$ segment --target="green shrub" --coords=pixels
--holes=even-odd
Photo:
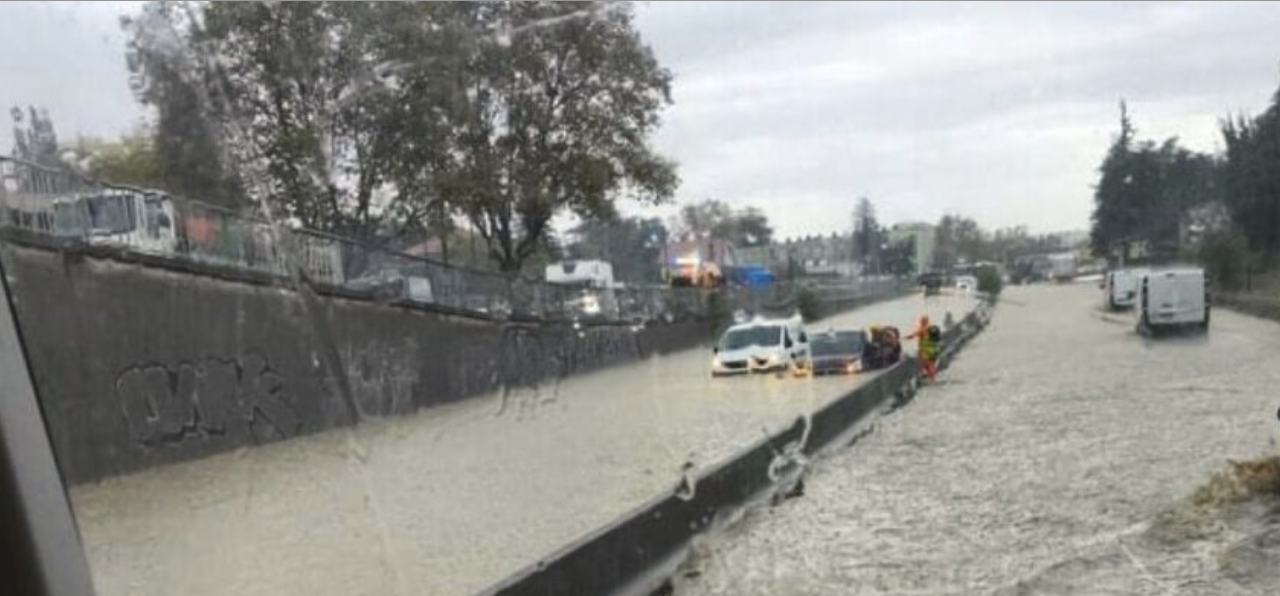
[[[821,303],[816,294],[810,288],[801,288],[796,297],[797,309],[804,321],[812,321],[821,317]]]
[[[707,317],[711,333],[713,337],[717,337],[726,329],[733,324],[733,314],[731,310],[731,306],[723,290],[714,290],[707,297]]]
[[[993,266],[983,266],[976,269],[977,287],[977,291],[993,296],[998,296],[1001,292],[1003,288],[1003,280],[997,268]]]
[[[1238,234],[1220,232],[1207,235],[1198,250],[1199,261],[1204,267],[1210,278],[1217,287],[1226,290],[1238,290],[1244,286],[1247,275],[1247,269],[1252,257],[1242,236]]]

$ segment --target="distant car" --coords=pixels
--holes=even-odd
[[[812,359],[809,340],[798,316],[790,319],[761,319],[733,326],[726,330],[713,349],[712,376],[721,376],[759,372],[790,372],[798,376],[812,371]]]
[[[926,272],[919,275],[917,280],[919,285],[923,288],[926,295],[930,295],[939,293],[945,280],[943,274],[939,272]]]
[[[869,346],[866,332],[862,330],[839,331],[834,330],[824,333],[815,333],[810,337],[814,375],[835,374],[854,374],[862,371],[865,365],[864,360],[865,352]]]
[[[976,277],[971,275],[964,275],[956,278],[955,286],[957,291],[964,293],[972,293],[977,291],[978,281]]]

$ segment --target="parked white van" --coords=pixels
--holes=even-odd
[[[1137,301],[1141,277],[1148,271],[1145,269],[1117,269],[1106,273],[1103,286],[1104,292],[1104,299],[1107,307],[1114,310],[1127,309],[1133,307]]]
[[[712,361],[712,376],[719,376],[765,372],[789,371],[797,376],[808,374],[812,369],[812,359],[808,337],[802,325],[800,316],[789,319],[759,319],[730,327],[721,337],[714,348],[715,355]]]
[[[1161,329],[1191,326],[1204,330],[1208,329],[1210,318],[1210,303],[1204,271],[1200,268],[1170,268],[1148,271],[1141,277],[1137,312],[1139,332],[1153,332]]]

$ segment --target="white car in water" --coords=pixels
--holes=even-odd
[[[722,376],[760,372],[790,372],[798,376],[809,373],[812,369],[812,357],[808,337],[798,316],[787,320],[762,319],[735,325],[726,330],[715,346],[711,367],[713,376]]]

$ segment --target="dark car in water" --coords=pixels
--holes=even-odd
[[[941,272],[935,271],[929,271],[923,273],[918,276],[917,281],[918,285],[922,287],[926,295],[938,294],[946,281],[945,275]]]
[[[868,346],[867,334],[862,330],[849,330],[837,331],[833,330],[826,333],[811,334],[811,348],[813,371],[814,375],[829,374],[852,374],[864,370],[864,354]]]

